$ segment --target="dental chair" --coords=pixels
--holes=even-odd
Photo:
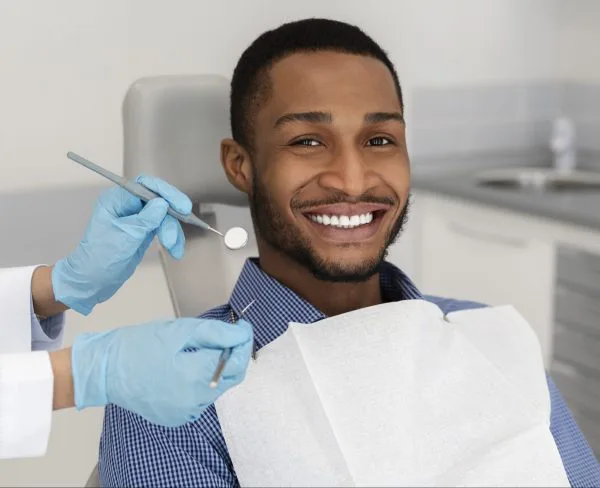
[[[220,140],[230,137],[229,118],[229,83],[226,78],[214,75],[191,75],[187,76],[164,76],[143,78],[133,83],[127,92],[123,105],[124,151],[124,177],[132,179],[142,172],[162,178],[180,189],[192,199],[195,213],[211,226],[224,232],[230,227],[241,224],[250,233],[248,245],[243,250],[231,251],[226,249],[220,237],[213,233],[183,224],[186,240],[185,257],[180,261],[175,261],[160,247],[159,254],[176,316],[196,316],[213,307],[227,302],[233,286],[246,258],[258,255],[245,195],[234,188],[227,180],[220,162]],[[97,465],[88,480],[86,487],[100,487]]]
[[[123,108],[124,146],[124,176],[131,179],[143,172],[159,177],[178,187],[193,200],[195,213],[213,227],[224,230],[236,223],[232,216],[237,214],[246,220],[244,227],[250,227],[250,213],[223,207],[215,212],[214,204],[242,207],[247,207],[247,197],[228,182],[220,162],[220,140],[230,136],[229,121],[229,81],[224,77],[212,75],[164,76],[140,79],[132,84],[125,98]],[[233,284],[233,280],[255,242],[252,234],[248,247],[241,251],[227,251],[220,237],[213,233],[195,227],[184,226],[187,243],[185,257],[180,261],[172,260],[161,248],[160,253],[176,316],[195,316],[210,308],[227,301]],[[222,215],[224,222],[216,222],[217,213]]]

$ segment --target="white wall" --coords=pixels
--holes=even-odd
[[[559,75],[567,81],[582,82],[600,82],[600,3],[596,0],[561,0],[559,4],[560,27],[559,34]]]
[[[384,0],[370,5],[358,0],[306,0],[302,2],[262,0],[88,0],[84,2],[76,0],[3,0],[0,4],[0,157],[4,171],[0,183],[0,192],[13,192],[48,186],[97,182],[97,177],[67,161],[63,155],[69,150],[77,151],[118,172],[121,167],[120,103],[128,85],[139,76],[199,72],[215,72],[229,76],[242,50],[257,34],[284,21],[307,16],[326,16],[354,22],[362,26],[389,51],[398,68],[406,92],[410,117],[410,87],[417,85],[451,85],[552,78],[555,74],[555,54],[558,5],[556,0]]]

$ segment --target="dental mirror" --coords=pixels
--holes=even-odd
[[[244,228],[238,227],[233,227],[227,230],[223,238],[226,247],[231,250],[238,250],[246,246],[248,239],[248,232]]]

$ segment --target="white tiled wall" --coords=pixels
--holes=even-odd
[[[117,172],[121,170],[121,136],[120,105],[128,85],[141,76],[192,73],[215,73],[229,76],[243,49],[260,33],[285,21],[312,16],[324,16],[357,23],[382,44],[397,65],[406,96],[408,118],[413,116],[411,99],[412,87],[471,85],[545,79],[554,75],[558,15],[557,0],[382,0],[373,5],[357,0],[306,0],[301,2],[262,0],[90,0],[83,2],[76,0],[2,0],[0,4],[0,108],[0,164],[10,166],[0,180],[0,193],[45,187],[98,182],[97,177],[67,161],[64,154],[71,149]]]
[[[577,148],[588,153],[600,153],[600,83],[557,80],[513,84],[509,83],[474,86],[415,88],[413,96],[414,111],[412,144],[410,148],[413,158],[446,156],[456,154],[470,155],[476,153],[546,151],[550,157],[548,147],[551,136],[552,120],[560,115],[570,116],[576,122]]]
[[[431,87],[415,88],[413,96],[413,140],[410,148],[412,157],[431,157],[455,154],[464,154],[519,151],[523,152],[537,150],[547,146],[549,138],[551,120],[559,113],[560,93],[560,86],[554,79],[536,82],[491,84],[474,86],[465,85],[454,87]]]
[[[587,82],[568,82],[563,85],[563,92],[562,107],[565,113],[572,117],[576,123],[577,143],[579,148],[588,153],[595,153],[600,156],[600,80],[596,82],[589,81]],[[596,160],[589,160],[592,164],[595,162],[598,168],[600,168],[600,157]],[[600,33],[597,40],[600,44]],[[598,62],[600,65],[600,57]]]

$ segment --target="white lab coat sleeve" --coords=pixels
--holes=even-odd
[[[30,457],[41,456],[46,452],[51,424],[53,388],[53,376],[49,356],[46,351],[30,352],[34,349],[51,349],[59,346],[62,339],[64,319],[63,315],[39,322],[33,311],[31,292],[31,279],[36,266],[31,267],[0,269],[0,458]]]
[[[46,452],[51,428],[53,385],[53,376],[48,352],[44,351],[22,353],[0,354],[0,459],[44,456]]]
[[[64,314],[60,314],[40,321],[37,316],[33,313],[33,304],[31,304],[31,313],[30,317],[31,323],[31,351],[50,350],[54,350],[59,348],[62,344],[64,327]]]

